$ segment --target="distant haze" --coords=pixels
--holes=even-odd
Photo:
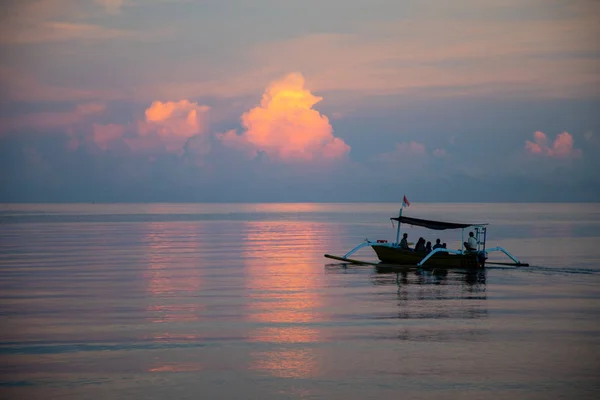
[[[600,2],[589,0],[458,1],[306,0],[302,2],[143,0],[17,0],[5,2],[0,33],[0,202],[257,202],[400,201],[405,193],[411,201],[525,201],[600,201],[600,54],[598,50]]]

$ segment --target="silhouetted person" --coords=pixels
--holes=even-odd
[[[474,233],[471,231],[469,234],[469,236],[468,241],[463,243],[467,251],[476,251],[478,247],[478,242],[474,236]]]
[[[430,241],[427,241],[426,247],[425,249],[426,253],[430,253],[432,250],[432,245]]]
[[[408,236],[406,232],[405,234],[404,232],[403,237],[400,242],[399,246],[401,249],[410,250],[409,246],[408,245],[407,236]]]
[[[414,250],[417,252],[425,252],[425,242],[424,238],[420,237],[416,245]]]
[[[442,246],[441,241],[438,237],[438,239],[436,239],[436,243],[433,247],[434,250],[438,248],[441,248]]]

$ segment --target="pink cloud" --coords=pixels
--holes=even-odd
[[[92,139],[97,146],[103,150],[107,150],[111,144],[123,138],[125,131],[125,127],[121,125],[113,124],[104,125],[94,124],[93,127]]]
[[[271,159],[284,162],[306,162],[321,159],[333,160],[344,158],[351,148],[342,140],[334,136],[332,127],[327,117],[311,108],[323,98],[314,95],[304,87],[305,81],[301,74],[294,73],[286,76],[282,79],[271,83],[263,95],[260,105],[243,114],[241,120],[246,130],[240,135],[230,131],[217,137],[227,146],[242,149],[256,155],[259,150],[265,152]]]
[[[168,102],[154,101],[145,111],[145,120],[138,123],[138,132],[140,136],[158,139],[166,145],[168,151],[180,151],[187,140],[192,137],[199,134],[204,133],[206,121],[206,114],[210,107],[186,100],[182,100],[177,102]],[[137,147],[144,148],[148,147],[145,145]]]
[[[582,156],[582,150],[574,148],[574,141],[572,135],[567,132],[560,133],[551,145],[546,134],[540,131],[536,131],[534,134],[534,142],[527,140],[525,144],[525,149],[532,154],[537,154],[557,158],[574,158]]]

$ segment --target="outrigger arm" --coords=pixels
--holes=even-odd
[[[433,250],[424,257],[416,266],[421,266],[435,254],[442,252],[456,254],[461,255],[465,252],[461,250],[454,250],[443,248],[438,248]],[[499,246],[498,247],[490,248],[485,250],[484,254],[488,252],[499,251],[503,252],[506,255],[514,262],[516,266],[527,266],[530,264],[520,262],[520,261],[505,249]],[[496,263],[488,262],[491,264],[495,264]]]
[[[459,254],[459,255],[464,253],[460,250],[454,250],[443,248],[438,248],[434,249],[429,253],[418,263],[417,262],[417,266],[421,266],[434,255],[434,254],[443,252],[446,253]]]
[[[347,258],[354,253],[360,249],[364,247],[371,246],[371,242],[368,239],[364,239],[366,240],[355,247],[343,256],[344,259]]]
[[[529,264],[523,263],[522,263],[515,257],[505,249],[503,247],[497,246],[497,247],[486,249],[486,252],[499,251],[503,252],[506,255],[513,261],[518,265],[522,265],[525,266]]]

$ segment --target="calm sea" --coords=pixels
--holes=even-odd
[[[404,274],[378,274],[371,266],[343,266],[323,257],[324,252],[341,255],[366,238],[394,240],[395,232],[389,218],[398,214],[398,204],[112,204],[0,205],[0,397],[10,399],[294,399],[600,399],[600,204],[412,204],[403,215],[462,222],[489,222],[488,246],[503,246],[531,267],[491,266],[477,273],[414,270]],[[410,240],[441,238],[451,249],[460,247],[460,231],[429,232],[406,226]],[[375,260],[371,249],[362,249],[354,257]]]

